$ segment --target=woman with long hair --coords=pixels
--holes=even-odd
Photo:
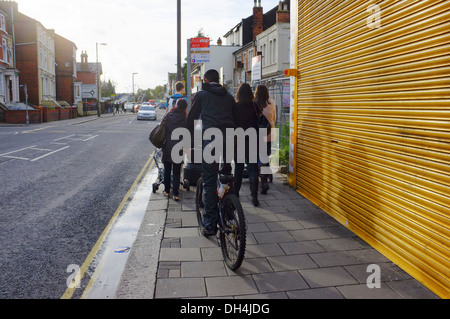
[[[262,113],[269,121],[271,125],[271,132],[263,139],[266,141],[267,159],[269,155],[270,157],[271,151],[272,141],[274,141],[275,135],[274,129],[275,125],[276,117],[276,108],[274,100],[270,98],[269,92],[268,88],[264,85],[258,85],[255,92],[254,101],[260,110],[258,115]],[[261,174],[261,194],[266,194],[269,189],[268,180],[268,174]],[[270,166],[269,162],[262,162],[260,166]]]
[[[253,93],[249,84],[245,83],[239,86],[236,96],[237,110],[239,116],[237,126],[246,130],[252,127],[257,132],[258,128],[256,110],[253,104]],[[237,160],[235,160],[235,174],[234,189],[236,196],[239,196],[239,192],[241,188],[243,176],[244,166],[245,164],[247,165],[252,203],[255,207],[259,205],[258,196],[258,165],[257,161],[250,161],[249,146],[248,136],[245,141],[245,150],[237,150],[242,152],[245,151],[245,163]]]

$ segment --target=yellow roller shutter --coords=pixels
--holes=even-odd
[[[299,0],[298,34],[297,139],[296,181],[298,190],[441,297],[450,297],[450,26],[450,1],[338,0]]]

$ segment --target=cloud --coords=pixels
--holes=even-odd
[[[104,78],[114,80],[121,92],[131,92],[132,72],[140,73],[135,78],[136,85],[142,88],[153,88],[164,83],[169,72],[176,72],[177,52],[177,0],[171,0],[58,0],[16,0],[19,5],[19,11],[39,21],[48,29],[55,29],[56,33],[74,42],[78,48],[78,62],[82,51],[88,51],[89,61],[94,62],[96,58],[96,43],[107,43],[107,46],[99,46],[99,61],[103,63]],[[196,36],[199,29],[203,29],[206,35],[212,38],[213,43],[243,19],[252,14],[253,0],[208,1],[204,0],[182,0],[182,59],[186,58],[186,43],[188,38]],[[278,0],[262,0],[265,12],[278,5]]]

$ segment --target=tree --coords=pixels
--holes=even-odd
[[[102,97],[109,97],[116,94],[116,88],[117,84],[113,81],[109,80],[106,82],[102,82],[101,85],[101,93]]]

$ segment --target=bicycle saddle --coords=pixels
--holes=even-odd
[[[220,183],[225,184],[226,184],[230,183],[234,181],[234,177],[233,175],[229,175],[221,174],[220,173],[219,178]]]

